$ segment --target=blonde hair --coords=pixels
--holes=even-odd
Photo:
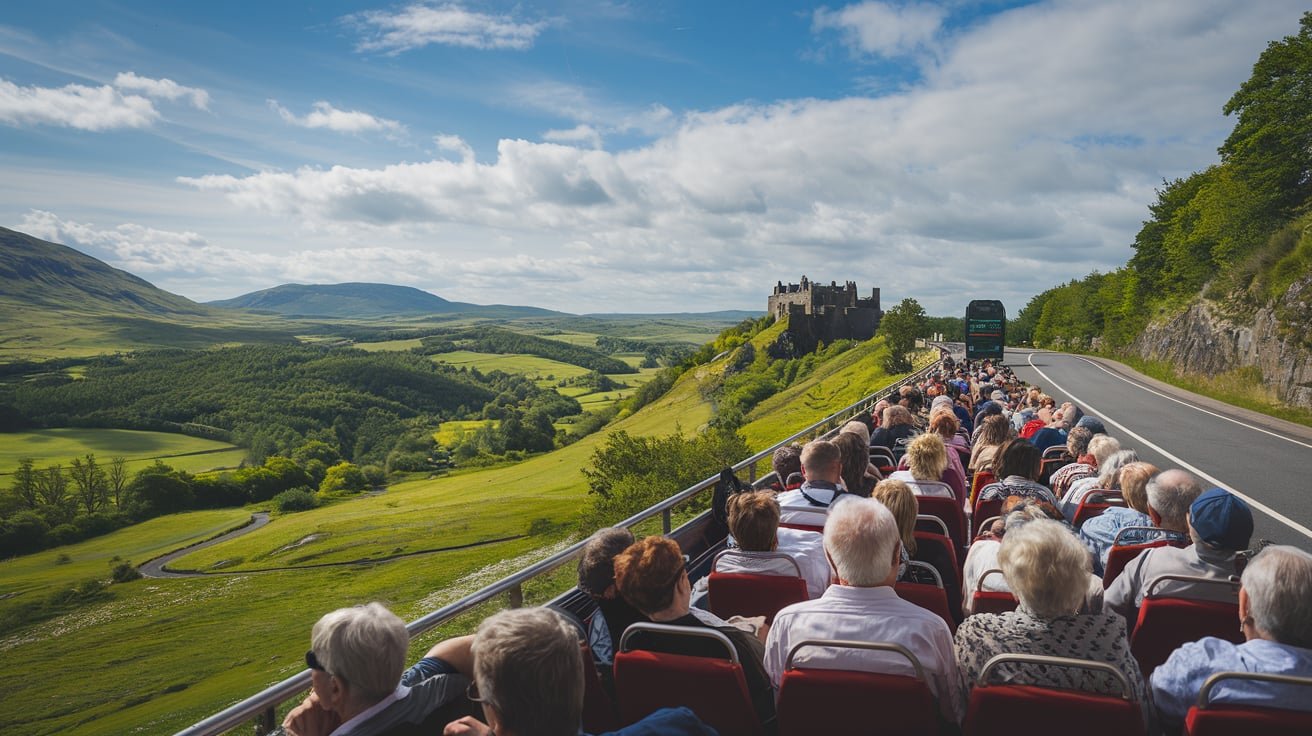
[[[911,474],[916,480],[940,481],[948,465],[945,445],[941,436],[934,433],[925,433],[915,437],[907,448],[906,457]]]
[[[893,479],[879,481],[870,497],[884,504],[894,516],[902,543],[909,555],[915,554],[916,546],[914,534],[918,509],[918,500],[911,488],[904,481]]]
[[[1161,471],[1155,466],[1147,462],[1139,461],[1127,464],[1120,471],[1119,481],[1121,489],[1128,506],[1133,509],[1146,514],[1149,506],[1147,492],[1147,483]]]
[[[1045,519],[1035,519],[1015,528],[1008,528],[998,552],[998,564],[1020,603],[1042,619],[1074,614],[1083,603],[1088,587],[1091,564],[1089,551],[1062,523]]]
[[[909,425],[913,423],[913,418],[909,410],[901,405],[896,404],[890,406],[884,410],[884,415],[883,426],[890,427],[905,424]]]

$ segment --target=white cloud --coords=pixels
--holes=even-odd
[[[357,110],[346,111],[337,109],[325,101],[316,101],[311,112],[299,117],[281,105],[276,100],[270,99],[267,103],[284,121],[297,126],[313,129],[324,129],[346,133],[357,133],[379,131],[401,132],[405,127],[397,121],[379,117]]]
[[[160,115],[149,99],[136,95],[125,95],[108,85],[96,87],[72,84],[57,88],[48,88],[33,86],[19,86],[5,79],[0,79],[0,122],[16,126],[49,125],[95,131],[123,128],[142,128],[151,125]]]
[[[947,13],[943,7],[918,4],[896,6],[888,3],[870,0],[833,11],[824,7],[814,11],[812,32],[838,31],[844,42],[854,53],[891,57],[905,55],[930,44],[941,27]]]
[[[581,143],[595,149],[600,149],[602,145],[602,136],[596,129],[589,125],[581,124],[570,129],[558,130],[549,130],[542,134],[545,141],[560,143]]]
[[[170,79],[153,79],[136,75],[134,72],[121,72],[116,77],[113,84],[117,89],[139,91],[150,97],[161,98],[172,101],[184,97],[188,98],[193,106],[199,109],[208,110],[209,94],[205,89],[183,86]]]
[[[546,22],[525,22],[508,15],[494,15],[468,10],[456,4],[447,3],[438,5],[413,4],[396,12],[368,11],[347,17],[347,22],[360,27],[365,37],[356,45],[359,51],[378,51],[393,54],[433,44],[482,49],[528,49],[546,26]]]

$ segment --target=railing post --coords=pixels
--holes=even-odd
[[[523,594],[522,585],[515,583],[507,592],[508,599],[510,608],[514,609],[523,607]]]
[[[672,529],[671,510],[668,508],[662,511],[662,520],[663,534],[668,535]]]
[[[757,479],[757,472],[756,463],[752,463],[748,468],[748,476],[749,484],[754,484]]]
[[[255,732],[256,736],[264,736],[272,732],[276,727],[276,713],[275,706],[271,705],[262,712],[257,718],[255,724]]]

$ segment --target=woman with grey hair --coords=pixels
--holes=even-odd
[[[956,649],[959,666],[967,688],[973,688],[986,663],[997,654],[1018,653],[1064,657],[1105,662],[1119,669],[1130,682],[1131,696],[1142,705],[1146,723],[1151,713],[1141,672],[1129,649],[1125,620],[1113,612],[1078,613],[1086,598],[1091,565],[1089,552],[1062,523],[1039,518],[1007,531],[998,553],[998,563],[1019,604],[1017,610],[999,614],[975,614],[965,619],[956,632]],[[1103,693],[1120,693],[1118,680],[1108,674],[1090,670],[1009,663],[995,669],[1003,681],[1015,684],[1030,684]]]
[[[1152,690],[1163,727],[1178,727],[1208,678],[1218,672],[1239,672],[1312,677],[1312,554],[1291,546],[1273,545],[1262,550],[1244,569],[1239,597],[1239,624],[1246,641],[1242,645],[1210,636],[1182,646],[1151,674]],[[1287,710],[1312,710],[1309,688],[1254,680],[1223,680],[1212,691],[1208,702],[1240,703]]]
[[[360,736],[384,734],[391,730],[422,725],[435,728],[467,711],[460,708],[472,665],[470,657],[471,636],[439,642],[422,661],[403,674],[409,639],[404,622],[376,601],[365,605],[339,609],[322,616],[312,629],[311,646],[304,657],[311,672],[312,695],[289,713],[282,726],[285,732],[294,736],[320,736],[337,732]]]
[[[1136,450],[1130,449],[1121,449],[1116,451],[1100,463],[1096,479],[1079,481],[1073,484],[1071,492],[1063,498],[1060,509],[1067,520],[1073,520],[1080,504],[1088,494],[1097,489],[1110,490],[1121,490],[1120,473],[1123,468],[1140,460]]]

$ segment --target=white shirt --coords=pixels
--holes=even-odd
[[[803,524],[823,527],[826,521],[829,505],[840,494],[840,490],[812,486],[808,480],[800,489],[779,493],[776,499],[781,508],[781,523]],[[821,506],[814,505],[807,499],[806,494],[825,505]]]
[[[891,474],[888,479],[900,480],[907,484],[915,495],[920,496],[935,497],[956,498],[949,485],[940,481],[920,481],[914,478],[910,470],[900,470]]]
[[[807,584],[808,596],[813,599],[819,597],[830,584],[831,570],[823,548],[823,538],[820,533],[779,527],[777,531],[778,546],[775,551],[786,554],[796,562]],[[716,562],[716,571],[730,573],[749,573],[773,575],[794,576],[798,571],[785,560],[770,557],[758,558],[746,554],[727,554]]]
[[[393,692],[382,700],[358,714],[332,731],[328,736],[347,736],[360,726],[366,723],[376,715],[399,700],[405,699],[410,694],[410,688],[399,684]]]
[[[832,584],[820,598],[787,606],[776,615],[766,642],[765,666],[773,684],[779,687],[789,650],[794,644],[807,639],[831,640],[840,639],[870,642],[891,642],[905,647],[917,658],[924,669],[929,689],[937,697],[944,716],[959,724],[964,714],[964,703],[952,636],[946,623],[938,615],[898,597],[890,586],[863,588]],[[898,675],[914,675],[914,669],[905,658],[893,653],[850,649],[827,649],[815,647],[803,650],[795,660],[795,664],[810,667],[876,672]]]

